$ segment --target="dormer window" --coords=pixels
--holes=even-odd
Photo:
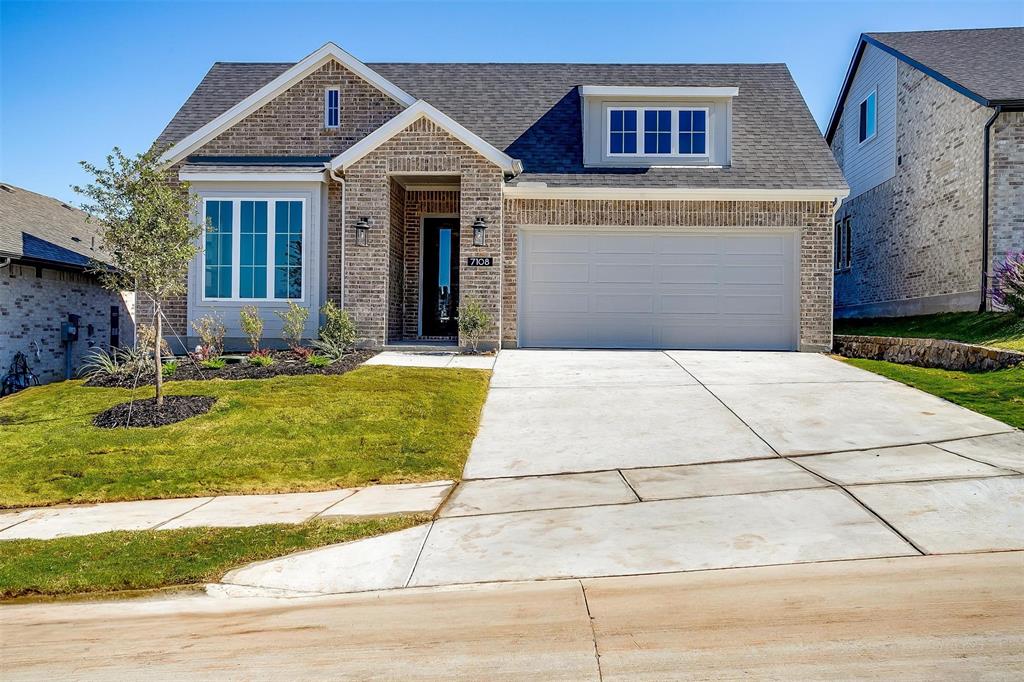
[[[708,107],[642,107],[630,108],[608,107],[608,156],[654,156],[677,157],[707,157]],[[637,144],[638,139],[643,140],[640,151]]]
[[[340,125],[340,90],[336,88],[328,88],[325,92],[325,107],[324,122],[325,128],[338,128]]]

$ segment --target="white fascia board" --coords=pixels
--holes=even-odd
[[[680,188],[632,188],[610,187],[549,187],[536,184],[524,183],[519,185],[505,186],[504,193],[505,198],[536,199],[626,200],[685,200],[690,201],[705,200],[748,201],[828,201],[841,200],[849,194],[848,190],[809,189],[766,189]]]
[[[580,94],[584,97],[598,96],[603,97],[620,97],[624,98],[639,97],[666,98],[693,97],[718,98],[738,96],[738,87],[669,87],[617,86],[580,86]]]
[[[515,175],[522,171],[521,161],[512,158],[425,101],[419,100],[331,161],[329,170],[341,172],[422,117],[427,118],[453,136],[508,173]]]
[[[198,182],[326,182],[326,171],[296,172],[271,172],[267,173],[249,172],[181,171],[178,175],[180,181]]]
[[[301,60],[264,86],[174,145],[162,155],[161,160],[167,164],[175,163],[283,92],[332,59],[338,61],[347,69],[405,106],[413,105],[416,99],[371,69],[335,44],[330,42]]]

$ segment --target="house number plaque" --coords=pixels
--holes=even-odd
[[[493,262],[493,257],[487,256],[489,257],[467,257],[467,265],[475,267],[486,266],[492,266]]]

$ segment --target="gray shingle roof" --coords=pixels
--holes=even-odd
[[[785,64],[614,64],[378,63],[367,65],[410,94],[432,104],[498,148],[523,162],[525,172],[513,181],[547,182],[549,186],[816,189],[846,189],[846,184]],[[583,85],[656,86],[735,86],[740,94],[734,99],[732,165],[727,168],[674,168],[620,169],[583,167],[580,104],[577,87]],[[174,144],[286,70],[291,64],[216,63],[157,140],[161,146]]]
[[[22,258],[83,267],[87,266],[93,258],[103,261],[103,253],[96,247],[98,228],[96,223],[87,222],[87,214],[56,199],[13,186],[3,182],[0,186],[0,256]]]
[[[886,45],[991,102],[1024,100],[1024,27],[1007,28],[947,30],[912,32],[866,33],[868,37]]]

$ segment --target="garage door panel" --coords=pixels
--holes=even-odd
[[[570,234],[525,230],[520,255],[520,345],[527,347],[664,348],[699,349],[795,349],[797,318],[796,233],[761,233],[757,234],[711,233],[574,232]]]

